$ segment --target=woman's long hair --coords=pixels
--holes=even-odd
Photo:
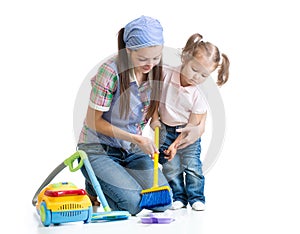
[[[120,80],[120,109],[119,109],[121,117],[125,116],[127,119],[130,109],[130,94],[129,90],[130,86],[130,79],[129,75],[130,69],[130,64],[126,50],[125,43],[123,39],[124,29],[123,27],[118,34],[118,55],[117,59],[118,73]],[[161,90],[160,88],[160,84],[162,80],[162,58],[160,63],[153,67],[152,71],[153,75],[153,80],[151,90],[151,98],[149,107],[146,111],[146,120],[150,119],[158,107],[159,103]]]

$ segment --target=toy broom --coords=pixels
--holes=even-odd
[[[172,200],[171,202],[170,187],[168,186],[158,186],[158,160],[159,156],[158,153],[154,153],[154,161],[153,182],[153,187],[141,191],[142,197],[142,199],[140,203],[140,208],[144,208],[149,209],[156,207],[163,206],[171,204]],[[155,144],[158,149],[159,147],[159,127],[155,127]]]

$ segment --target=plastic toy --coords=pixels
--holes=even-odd
[[[73,183],[67,182],[61,182],[48,185],[42,190],[38,196],[36,207],[38,213],[44,226],[48,226],[52,223],[53,224],[57,224],[69,222],[82,221],[85,223],[90,223],[92,216],[92,206],[91,202],[89,198],[86,194],[85,190],[77,188]]]
[[[66,159],[53,170],[38,189],[34,195],[31,203],[36,207],[44,226],[49,226],[51,223],[56,224],[67,222],[82,221],[88,223],[92,221],[105,220],[107,221],[128,219],[132,215],[127,211],[111,211],[100,185],[96,177],[85,152],[81,150],[77,150],[73,155]],[[92,205],[90,200],[83,189],[78,189],[73,183],[58,183],[49,185],[53,178],[67,166],[71,172],[77,171],[84,165],[90,178],[90,179],[103,207],[104,212],[92,213]],[[78,203],[74,203],[75,200]]]
[[[159,157],[158,153],[154,153],[154,164],[153,181],[153,185],[151,188],[142,190],[141,192],[142,196],[142,199],[140,203],[140,207],[143,208],[150,209],[156,207],[163,206],[171,204],[172,201],[170,193],[171,188],[168,186],[159,186],[158,181],[158,161]],[[159,148],[159,127],[155,127],[155,137],[154,141],[157,148]]]
[[[150,214],[149,217],[143,217],[141,218],[141,222],[144,224],[168,224],[174,221],[175,220],[174,218],[166,217],[157,217],[153,214]]]
[[[79,150],[75,153],[75,155],[77,154],[83,161],[83,163],[91,181],[93,186],[96,193],[99,198],[104,210],[104,212],[100,212],[93,214],[92,219],[92,221],[103,220],[111,221],[114,220],[122,220],[127,219],[131,216],[129,212],[127,211],[112,211],[105,197],[100,184],[98,181],[90,163],[87,155],[84,151],[80,150]]]
[[[129,212],[127,211],[111,211],[109,212],[96,212],[92,214],[92,222],[100,221],[103,220],[108,221],[119,220],[123,220],[127,219],[131,216]]]

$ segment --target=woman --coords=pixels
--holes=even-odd
[[[118,54],[105,62],[99,67],[97,75],[91,79],[91,90],[89,104],[83,127],[78,142],[78,148],[86,152],[108,202],[112,210],[127,210],[133,215],[140,213],[141,190],[152,188],[153,168],[153,160],[148,156],[159,152],[152,139],[142,136],[142,130],[152,116],[158,105],[160,90],[159,84],[162,79],[162,70],[161,61],[163,45],[163,28],[158,20],[146,16],[142,16],[129,23],[118,32]],[[86,190],[92,201],[97,202],[97,197],[84,167],[82,171],[86,179]],[[169,184],[163,175],[159,170],[159,186],[164,186]],[[164,211],[170,207],[165,206],[152,209],[158,211]]]

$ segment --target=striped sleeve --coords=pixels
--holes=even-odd
[[[117,76],[116,72],[113,68],[106,64],[102,64],[98,70],[98,73],[92,78],[91,83],[92,89],[91,89],[89,105],[92,108],[96,110],[102,111],[104,112],[109,110],[113,97],[115,91],[117,87]]]

